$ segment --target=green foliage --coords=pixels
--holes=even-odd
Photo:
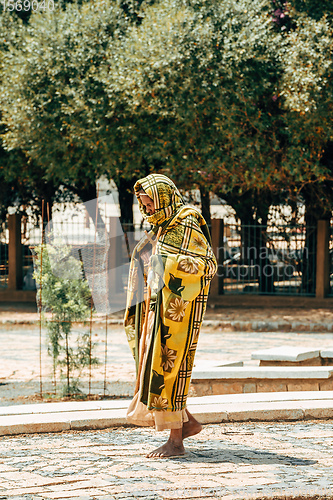
[[[13,179],[9,179],[8,174],[13,165],[17,165],[18,169],[22,169],[24,164],[23,155],[21,152],[17,154],[5,150],[0,142],[0,219],[4,220],[7,212],[8,206],[12,205],[17,201],[20,196],[20,184],[16,177]],[[9,13],[4,13],[0,15],[0,87],[1,85],[1,75],[5,65],[4,59],[5,53],[9,51],[11,47],[21,47],[22,22],[18,19],[9,15]],[[1,107],[0,109],[0,135],[5,132],[5,126],[1,122]]]
[[[302,16],[297,19],[296,25],[294,30],[290,32],[282,45],[279,53],[279,57],[284,70],[281,80],[282,94],[285,98],[286,106],[293,111],[300,112],[311,112],[321,105],[326,92],[331,93],[328,89],[331,84],[333,45],[332,32],[332,28],[327,20],[315,21],[307,17]]]
[[[87,282],[83,279],[81,263],[71,255],[71,247],[62,246],[41,245],[35,249],[35,264],[36,268],[34,276],[39,286],[37,300],[43,310],[51,312],[51,319],[45,319],[48,335],[48,352],[52,359],[54,384],[56,385],[58,367],[65,369],[66,386],[64,388],[64,395],[70,395],[74,387],[78,387],[78,379],[75,378],[75,374],[79,373],[90,364],[95,365],[100,362],[92,355],[93,346],[90,342],[90,336],[86,333],[78,333],[76,350],[71,343],[72,325],[74,321],[86,321],[90,315],[90,291]]]
[[[333,82],[332,78],[333,60],[333,48],[332,27],[325,18],[316,21],[307,16],[302,15],[297,18],[294,29],[285,39],[279,55],[281,63],[284,69],[280,82],[280,91],[283,98],[282,103],[288,135],[288,148],[285,155],[284,162],[294,178],[298,193],[306,195],[306,200],[318,217],[323,211],[332,210],[333,182],[333,165],[325,160],[326,152],[330,150],[333,139],[332,113],[333,109]]]
[[[313,19],[318,20],[326,14],[331,20],[333,17],[333,4],[331,0],[292,0],[291,4],[297,12],[303,12]]]
[[[113,122],[104,117],[110,111],[108,98],[98,76],[101,65],[105,64],[105,52],[113,37],[121,33],[126,22],[124,15],[115,2],[106,0],[96,1],[81,5],[70,5],[63,11],[36,13],[31,16],[29,25],[24,28],[24,40],[20,47],[12,47],[4,54],[3,81],[0,97],[3,117],[7,130],[3,137],[5,147],[8,151],[21,148],[25,153],[29,162],[33,162],[41,171],[41,177],[57,184],[71,184],[77,182],[88,185],[94,182],[106,169],[101,156],[103,137],[109,139],[108,121]]]
[[[274,190],[280,146],[279,128],[280,122],[278,108],[273,99],[281,69],[276,56],[276,47],[280,42],[280,34],[275,32],[271,19],[270,3],[250,0],[217,2],[181,2],[170,0],[145,8],[142,24],[129,29],[127,36],[118,39],[117,59],[109,55],[110,70],[106,78],[113,74],[112,88],[123,102],[127,113],[132,117],[127,126],[132,128],[135,144],[140,144],[150,168],[154,168],[157,157],[164,170],[188,187],[192,187],[194,183],[225,190],[247,190],[253,187],[259,189],[268,183]]]
[[[3,137],[5,151],[16,160],[4,162],[8,183],[17,180],[38,198],[43,189],[52,192],[52,186],[62,185],[83,190],[103,174],[115,180],[121,194],[139,177],[154,171],[163,171],[184,188],[199,187],[202,192],[213,191],[237,205],[247,196],[252,204],[264,199],[264,211],[273,201],[295,200],[310,183],[322,204],[329,205],[328,185],[331,181],[331,169],[323,160],[332,138],[332,78],[332,36],[330,18],[312,12],[315,0],[289,2],[266,0],[164,0],[93,0],[80,4],[74,3],[53,12],[33,13],[27,26],[21,23],[18,31],[9,29],[9,43],[0,40],[1,76],[0,102],[5,130]],[[322,15],[330,10],[322,3]],[[26,163],[21,169],[22,157]]]

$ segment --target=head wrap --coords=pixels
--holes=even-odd
[[[184,205],[184,201],[178,189],[173,182],[173,181],[166,176],[161,174],[151,174],[146,177],[137,181],[134,186],[134,190],[139,204],[140,211],[145,219],[151,224],[155,226],[160,224],[174,215],[176,211]],[[139,193],[142,188],[154,203],[155,213],[151,215],[148,215],[142,202]]]

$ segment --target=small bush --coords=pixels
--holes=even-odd
[[[81,261],[74,257],[71,247],[62,245],[56,246],[46,244],[35,247],[35,269],[34,276],[38,286],[37,303],[44,313],[47,311],[51,313],[51,319],[43,315],[48,334],[48,354],[52,357],[53,365],[53,379],[55,390],[57,392],[57,377],[59,373],[61,380],[65,379],[65,383],[61,390],[61,396],[69,396],[82,393],[79,387],[79,379],[83,369],[90,366],[99,364],[98,359],[92,356],[94,346],[91,342],[91,336],[86,332],[78,332],[75,349],[71,340],[73,321],[85,322],[91,314],[91,293],[87,282],[84,278]]]

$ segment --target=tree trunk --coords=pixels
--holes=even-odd
[[[244,265],[243,269],[239,268],[239,274],[243,276],[249,283],[253,280],[258,281],[259,292],[262,294],[274,292],[274,269],[268,258],[268,250],[266,246],[267,236],[266,229],[268,213],[271,201],[268,195],[263,193],[259,204],[257,200],[257,194],[254,192],[247,192],[242,195],[236,194],[229,194],[223,197],[234,209],[242,224],[241,241],[241,259],[239,263]],[[254,269],[254,278],[250,276],[251,268]],[[263,221],[261,223],[257,222],[259,218]]]
[[[200,186],[201,207],[202,213],[203,216],[210,230],[211,230],[211,221],[210,200],[210,193],[204,186]]]
[[[134,231],[134,227],[133,223],[134,219],[133,210],[133,191],[134,181],[125,179],[119,176],[117,179],[114,179],[118,190],[119,203],[120,207],[120,221],[123,227],[125,233]]]
[[[85,205],[88,213],[92,220],[98,233],[105,236],[105,225],[103,220],[101,216],[100,210],[98,204],[97,192],[96,183],[86,185],[82,186],[76,185],[76,191]]]
[[[305,215],[305,222],[306,226],[305,231],[305,244],[303,249],[302,264],[302,273],[301,292],[308,294],[314,295],[316,288],[316,258],[317,236],[317,217],[312,213],[311,208],[308,204],[306,204]]]

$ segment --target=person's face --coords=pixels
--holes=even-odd
[[[140,197],[141,201],[145,208],[145,210],[148,215],[152,215],[155,213],[155,209],[153,200],[147,195],[140,195]]]

